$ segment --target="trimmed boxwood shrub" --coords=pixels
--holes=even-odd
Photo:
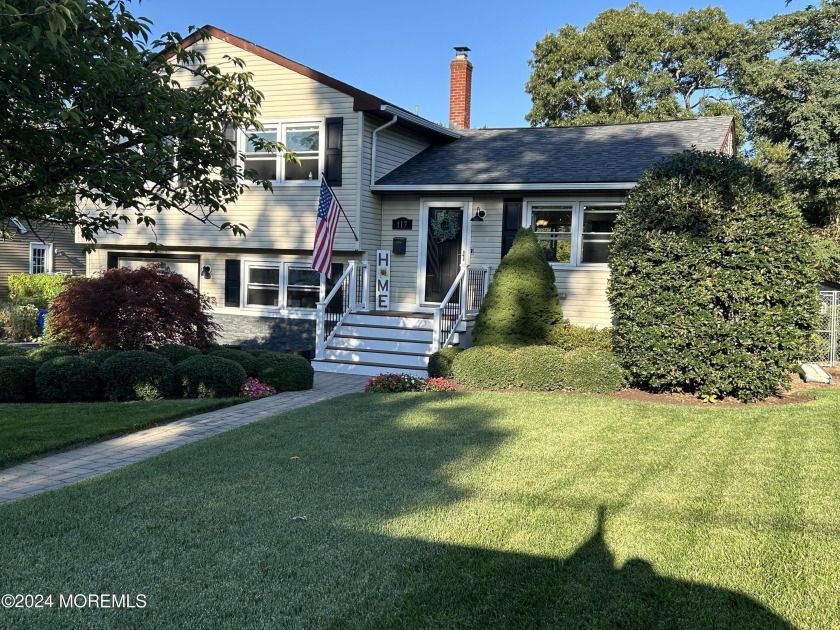
[[[610,393],[622,388],[625,382],[624,372],[618,359],[613,353],[607,351],[588,348],[580,348],[563,354],[560,363],[560,378],[564,389],[572,391],[592,393]]]
[[[60,356],[43,363],[36,372],[36,382],[38,398],[46,402],[72,402],[100,400],[102,387],[100,370],[98,365],[79,356]]]
[[[7,344],[0,344],[0,357],[10,357],[12,356],[17,357],[26,356],[29,351],[25,349],[20,347]]]
[[[258,369],[258,361],[253,355],[245,351],[228,348],[220,348],[210,351],[211,356],[217,356],[234,361],[242,366],[248,376],[257,377]]]
[[[798,360],[808,356],[807,342],[817,308],[817,279],[810,240],[804,221],[788,197],[768,175],[736,158],[716,153],[692,152],[669,158],[649,168],[629,195],[626,207],[616,224],[611,249],[611,270],[608,293],[614,319],[613,338],[615,350],[635,385],[655,391],[683,390],[711,399],[732,395],[746,402],[765,398],[789,382],[789,373]]]
[[[453,377],[452,368],[452,364],[457,354],[464,350],[461,348],[452,346],[443,348],[430,356],[428,366],[428,373],[429,377],[436,377],[450,379]]]
[[[509,251],[499,265],[478,313],[472,333],[473,342],[477,346],[538,345],[547,343],[552,328],[563,320],[555,281],[555,276],[533,231],[524,228],[519,230]]]
[[[202,354],[200,350],[194,347],[181,344],[166,344],[154,350],[160,355],[169,360],[172,365],[176,365],[185,360],[192,357],[197,356]]]
[[[453,362],[452,370],[454,380],[460,384],[469,387],[493,389],[499,389],[517,386],[515,371],[515,353],[509,348],[490,346],[477,346],[458,353]]]
[[[0,360],[0,403],[16,403],[34,399],[36,395],[36,387],[35,376],[40,364],[30,358],[21,356],[2,356]]]
[[[561,326],[555,327],[550,340],[551,344],[556,346],[566,351],[570,351],[580,348],[588,348],[612,351],[612,342],[610,329],[606,328],[584,327],[573,325],[566,322]]]
[[[38,362],[43,363],[59,357],[70,356],[76,356],[79,354],[77,350],[68,344],[58,343],[43,346],[35,349],[29,352],[29,356]]]
[[[245,371],[238,363],[221,357],[208,355],[201,355],[184,360],[175,367],[176,380],[185,396],[191,398],[220,398],[237,396],[240,392],[240,388],[247,378]]]
[[[82,357],[101,366],[103,362],[110,358],[119,352],[115,350],[111,350],[104,349],[100,350],[94,350],[81,354]]]
[[[174,388],[174,368],[168,359],[154,352],[138,351],[128,351],[117,353],[103,362],[101,367],[104,397],[116,401],[141,400],[155,400],[171,396]]]
[[[515,353],[516,375],[516,382],[527,390],[559,390],[564,387],[563,374],[565,351],[553,346],[530,346],[521,348]]]
[[[283,353],[273,353],[262,351],[257,356],[258,375],[259,380],[274,387],[278,392],[287,391],[295,391],[312,389],[314,382],[314,370],[306,359],[298,355]]]

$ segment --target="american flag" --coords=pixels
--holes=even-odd
[[[313,250],[312,268],[323,273],[326,277],[331,279],[331,261],[334,239],[340,214],[343,210],[334,194],[322,176],[317,214],[315,240]]]

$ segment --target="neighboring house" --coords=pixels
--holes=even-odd
[[[450,128],[442,127],[374,96],[216,28],[208,27],[212,40],[187,39],[186,45],[199,47],[210,64],[224,64],[226,55],[242,58],[264,96],[262,114],[267,133],[294,149],[302,164],[293,166],[276,155],[250,151],[243,131],[237,141],[246,166],[274,179],[274,193],[255,187],[245,193],[225,219],[250,227],[247,238],[237,238],[174,212],[158,218],[157,235],[168,253],[153,255],[143,252],[149,236],[142,228],[127,228],[122,235],[101,235],[97,250],[88,257],[88,274],[110,267],[162,262],[190,277],[215,303],[215,319],[224,327],[222,342],[236,345],[316,352],[316,369],[375,374],[386,371],[423,371],[429,353],[466,332],[465,320],[477,309],[491,275],[520,226],[534,226],[555,272],[564,314],[575,324],[609,326],[610,315],[605,293],[608,275],[607,254],[613,224],[627,194],[647,166],[662,158],[691,148],[732,152],[732,118],[720,117],[657,123],[561,128],[469,129],[472,65],[462,47],[451,64]],[[324,172],[358,235],[358,242],[342,217],[335,241],[333,283],[310,269],[320,173]],[[389,251],[389,270],[377,269],[377,250]]]
[[[15,273],[63,273],[69,275],[84,274],[86,266],[85,256],[81,244],[76,243],[73,229],[48,225],[27,226],[14,218],[9,225],[11,233],[9,238],[0,241],[0,301],[8,301],[8,275]]]

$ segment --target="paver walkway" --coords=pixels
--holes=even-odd
[[[173,449],[184,444],[206,438],[278,413],[349,393],[361,392],[370,377],[354,375],[316,373],[313,390],[290,392],[182,419],[163,425],[76,449],[51,455],[0,471],[0,505],[84,480]]]

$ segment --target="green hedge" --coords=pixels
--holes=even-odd
[[[171,396],[174,388],[174,368],[168,359],[154,352],[138,351],[127,351],[117,353],[104,361],[101,365],[104,395],[107,399],[115,401],[142,400],[155,400]]]
[[[92,401],[100,400],[102,386],[100,370],[98,365],[79,356],[60,356],[41,364],[36,373],[36,382],[38,398],[46,402],[69,402]]]
[[[9,299],[13,304],[31,304],[38,308],[46,308],[52,300],[66,288],[67,278],[62,274],[38,274],[17,273],[8,275]]]
[[[242,366],[248,376],[256,377],[259,369],[257,359],[251,354],[245,351],[222,347],[211,351],[209,355],[225,358],[234,361]]]
[[[29,352],[29,356],[38,362],[43,363],[59,357],[70,356],[76,356],[79,354],[77,350],[71,346],[66,344],[58,343],[43,346],[35,349]]]
[[[1,356],[0,361],[0,403],[16,403],[34,400],[37,392],[35,379],[39,364],[32,359],[20,356]]]
[[[562,349],[551,346],[529,346],[518,349],[515,354],[516,378],[517,384],[529,390],[558,390],[563,389],[563,372],[565,353]]]
[[[240,392],[240,388],[247,378],[245,370],[236,362],[216,356],[201,355],[184,360],[175,367],[176,380],[184,395],[190,398],[220,398],[237,396]]]
[[[688,391],[710,399],[732,395],[746,402],[767,397],[789,383],[789,374],[799,360],[808,357],[808,344],[817,308],[817,279],[811,242],[804,220],[787,195],[768,175],[737,158],[715,153],[691,153],[671,157],[649,168],[631,192],[624,211],[616,223],[611,252],[608,294],[614,318],[613,339],[615,350],[635,385],[655,391]]]
[[[590,348],[608,351],[612,351],[612,342],[610,328],[581,327],[564,322],[564,324],[555,328],[550,339],[550,343],[566,351],[569,351],[581,348]]]
[[[492,346],[476,346],[457,354],[453,362],[452,370],[454,379],[459,383],[468,387],[492,389],[502,389],[516,386],[515,352],[508,348]]]
[[[561,360],[560,378],[564,389],[571,391],[593,393],[610,393],[621,389],[625,383],[624,373],[620,363],[615,355],[609,351],[580,348],[565,353]]]
[[[176,365],[185,360],[192,357],[202,355],[201,351],[194,347],[181,344],[165,344],[154,351],[172,363],[172,365]]]
[[[23,356],[27,356],[29,351],[23,348],[16,346],[5,344],[0,343],[0,357],[14,356],[17,357]]]
[[[99,350],[94,350],[86,352],[80,356],[101,366],[103,362],[115,355],[120,351],[107,349],[101,349]]]
[[[458,347],[446,347],[436,352],[429,357],[428,369],[427,369],[429,377],[437,377],[449,379],[453,378],[452,365],[454,360],[458,353],[464,350]]]
[[[260,351],[256,354],[257,366],[257,377],[260,381],[272,386],[279,392],[286,391],[295,391],[312,389],[314,382],[314,370],[305,358],[292,354]]]

